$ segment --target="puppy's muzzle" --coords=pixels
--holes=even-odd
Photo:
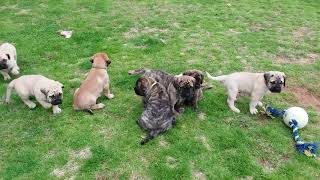
[[[57,105],[62,104],[62,99],[56,99],[52,101],[51,104],[53,105]]]
[[[8,66],[6,61],[1,61],[0,64],[0,69],[8,69]]]

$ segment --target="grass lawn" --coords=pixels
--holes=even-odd
[[[320,179],[320,159],[308,157],[298,154],[294,147],[291,130],[283,124],[281,119],[270,119],[260,115],[254,116],[249,113],[248,98],[241,98],[237,104],[241,114],[232,113],[227,106],[224,88],[220,83],[213,83],[214,88],[205,92],[205,97],[199,104],[203,114],[200,115],[187,108],[185,113],[178,119],[177,127],[158,137],[143,147],[139,143],[145,133],[135,124],[142,111],[141,99],[134,94],[133,88],[137,76],[127,76],[128,70],[144,67],[158,69],[174,74],[190,69],[199,69],[217,75],[240,71],[262,72],[272,70],[284,71],[287,75],[287,88],[284,93],[267,95],[264,99],[264,103],[283,108],[294,106],[304,107],[309,112],[309,125],[299,132],[305,141],[320,142],[320,2],[316,0],[269,0],[213,1],[209,0],[197,1],[163,1],[151,0],[141,1],[81,0],[43,0],[23,1],[1,0],[0,5],[1,20],[0,41],[14,43],[17,49],[21,75],[32,74],[40,74],[59,81],[65,85],[62,113],[55,115],[39,106],[33,110],[29,110],[15,94],[10,105],[0,104],[0,179],[54,179],[58,178],[95,179],[279,179]],[[111,79],[111,89],[115,96],[114,100],[100,99],[107,107],[92,116],[86,113],[72,111],[72,94],[80,84],[91,67],[89,59],[93,54],[100,51],[107,52],[113,61],[108,71]],[[73,30],[74,34],[69,40],[58,35],[57,30]],[[4,95],[7,83],[0,77],[0,93]]]

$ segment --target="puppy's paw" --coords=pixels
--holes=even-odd
[[[4,80],[7,81],[11,79],[12,78],[8,75],[6,76],[4,76]]]
[[[53,107],[53,114],[57,114],[62,112],[62,111],[59,107],[55,107],[54,109]]]
[[[100,104],[97,104],[97,109],[101,109],[105,107],[106,106],[102,103],[98,103]]]
[[[251,108],[250,111],[251,114],[254,115],[258,113],[258,110],[255,108]]]
[[[232,112],[233,111],[237,113],[240,113],[240,110],[237,108],[232,108]]]
[[[14,75],[18,75],[19,73],[19,71],[15,69],[14,69],[10,72]]]
[[[34,103],[30,103],[26,105],[31,109],[34,109],[36,106],[36,104]]]
[[[114,95],[112,94],[108,94],[107,97],[109,99],[113,99],[114,97]]]

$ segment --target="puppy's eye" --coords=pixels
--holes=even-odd
[[[51,98],[52,98],[55,96],[53,95],[48,96]]]
[[[269,83],[274,84],[275,84],[275,81],[272,81]]]
[[[61,94],[63,93],[58,93],[59,96],[63,95]]]

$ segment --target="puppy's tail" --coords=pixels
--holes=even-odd
[[[94,115],[93,111],[90,109],[83,109],[83,111],[89,113],[90,115]]]
[[[159,130],[154,130],[150,131],[150,133],[146,136],[148,137],[144,138],[141,142],[141,145],[144,145],[151,140],[160,134],[162,132]]]
[[[206,73],[207,77],[211,80],[220,81],[224,81],[226,77],[227,76],[223,75],[215,77],[211,76],[207,71]]]
[[[130,75],[144,74],[146,71],[146,69],[142,68],[140,69],[132,70],[127,73]]]
[[[10,102],[11,93],[15,86],[15,80],[14,80],[10,82],[7,87],[6,95],[5,102],[8,103]]]

